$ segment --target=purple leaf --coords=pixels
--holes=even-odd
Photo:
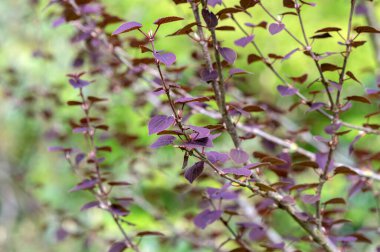
[[[217,79],[218,77],[218,72],[216,70],[212,70],[210,71],[207,69],[202,69],[200,75],[201,75],[201,79],[206,82],[213,81]]]
[[[244,163],[248,161],[249,157],[249,156],[245,151],[238,149],[232,149],[230,152],[230,156],[232,160],[236,163]]]
[[[81,207],[80,211],[84,211],[94,207],[98,207],[99,206],[99,202],[97,201],[94,201],[87,203]]]
[[[307,221],[308,221],[310,217],[307,213],[303,212],[296,212],[295,215],[297,218],[301,220],[306,222]]]
[[[52,26],[54,28],[55,28],[61,25],[66,22],[65,18],[63,17],[61,17],[53,21]]]
[[[349,242],[348,243],[357,241],[357,237],[351,236],[341,236],[339,237],[330,237],[333,241],[338,242],[347,242],[345,243]]]
[[[380,91],[380,90],[376,89],[366,89],[366,93],[369,95],[371,95],[378,94]]]
[[[229,72],[230,76],[242,74],[247,74],[248,72],[242,69],[237,68],[233,68],[229,70]]]
[[[207,4],[208,2],[208,6],[209,5],[213,7],[215,7],[217,4],[222,5],[222,0],[208,0]]]
[[[237,55],[235,51],[231,49],[226,47],[221,47],[223,48],[219,48],[219,51],[223,58],[231,65],[233,64],[237,57]]]
[[[293,87],[291,87],[279,85],[278,87],[277,85],[277,89],[281,95],[282,96],[290,96],[295,95],[298,91],[299,90]]]
[[[329,82],[331,86],[340,91],[342,89],[342,85],[341,85],[334,81],[330,80],[327,82]]]
[[[323,108],[325,105],[325,103],[321,102],[315,102],[317,103],[312,103],[312,105],[311,105],[309,110],[307,111],[309,112],[317,110]]]
[[[156,52],[154,53],[153,53],[155,58],[160,62],[166,65],[167,67],[172,65],[176,60],[176,56],[172,53],[162,53]]]
[[[128,22],[123,24],[112,33],[112,35],[116,35],[127,32],[138,29],[142,27],[142,24],[141,24],[137,22]]]
[[[285,27],[286,26],[282,23],[273,23],[269,25],[269,30],[272,35],[274,35],[282,31]]]
[[[108,251],[109,252],[120,252],[124,251],[127,247],[126,243],[123,241],[119,242],[116,242],[112,244],[112,245]]]
[[[170,127],[175,121],[174,117],[172,116],[159,115],[152,117],[148,124],[149,134],[150,135],[154,134],[155,133],[160,132]]]
[[[342,112],[346,111],[352,107],[352,103],[351,102],[347,102],[341,109],[341,111],[344,111]]]
[[[350,155],[352,154],[354,150],[354,146],[360,139],[363,135],[364,134],[359,134],[359,136],[358,134],[350,144],[349,147],[349,155]]]
[[[251,36],[244,37],[239,39],[234,42],[236,46],[244,47],[252,41],[253,41],[254,37],[254,35],[249,35]]]
[[[320,196],[318,195],[304,195],[300,197],[302,198],[301,199],[304,203],[309,204],[314,204],[318,201],[320,200]]]
[[[85,134],[91,131],[90,130],[90,129],[86,127],[78,127],[73,129],[73,133],[81,133]]]
[[[151,146],[151,148],[158,148],[164,146],[171,145],[174,141],[176,138],[175,136],[167,135],[163,135],[165,136],[160,136]]]
[[[334,123],[326,127],[324,128],[326,129],[324,129],[326,133],[331,135],[338,131],[342,125],[342,123]]]
[[[327,165],[328,157],[328,153],[323,153],[321,152],[316,154],[316,162],[319,166],[321,170],[324,170],[326,165]],[[329,167],[328,166],[328,171],[330,171],[334,168],[334,164],[333,160],[330,160]]]
[[[204,163],[205,162],[201,161],[194,164],[194,165],[190,167],[186,170],[184,175],[187,180],[191,183],[198,177],[202,174],[204,167]]]
[[[209,137],[199,138],[191,140],[182,144],[181,146],[183,146],[189,148],[208,147],[214,147],[213,144],[213,140],[219,136],[220,136],[220,132],[219,134],[210,135]]]
[[[368,11],[367,8],[364,3],[360,3],[356,6],[355,13],[357,15],[366,15]]]
[[[199,139],[207,137],[210,135],[210,130],[206,128],[195,126],[190,126],[188,127],[196,133],[191,134],[191,138],[194,139]]]
[[[218,20],[215,14],[211,12],[206,9],[203,9],[202,11],[202,15],[205,22],[207,26],[207,27],[212,29],[216,27],[218,23]]]
[[[125,216],[129,214],[129,211],[122,206],[123,205],[117,204],[112,204],[109,208],[110,211],[115,214],[121,216]]]
[[[230,157],[226,154],[213,151],[209,151],[211,152],[206,152],[206,155],[209,161],[214,164],[219,162],[221,163],[225,163],[229,158]]]
[[[262,239],[266,236],[266,232],[264,228],[256,224],[254,224],[254,226],[249,233],[249,238],[253,241],[258,241]]]
[[[68,237],[69,233],[70,232],[68,232],[63,228],[58,228],[55,233],[56,237],[58,241],[62,241],[66,239]]]
[[[91,82],[79,79],[70,79],[69,81],[71,85],[75,88],[82,88],[89,85],[90,83],[91,85]]]
[[[200,138],[192,140],[189,141],[182,144],[183,147],[186,147],[191,149],[201,147],[213,147],[213,145],[212,141],[210,141],[209,137],[203,137],[205,138]]]
[[[194,224],[198,227],[202,229],[211,224],[217,220],[222,216],[222,211],[218,210],[213,211],[208,209],[206,209],[195,217],[194,220]]]
[[[98,180],[94,178],[92,179],[86,179],[81,182],[74,187],[68,192],[73,192],[81,190],[93,189],[98,182]]]
[[[281,61],[283,62],[285,60],[289,59],[295,52],[299,51],[299,48],[295,48],[297,49],[294,49],[284,56]]]
[[[211,200],[212,199],[218,199],[229,200],[233,200],[237,198],[238,196],[237,192],[227,191],[229,184],[224,185],[221,189],[213,188],[210,187],[206,189],[206,191]]]
[[[227,168],[223,169],[223,173],[224,172],[228,174],[233,174],[235,175],[249,177],[252,173],[252,171],[248,169],[243,167],[244,168]]]
[[[102,8],[103,7],[99,4],[87,4],[82,6],[81,7],[81,13],[84,14],[99,14],[101,12]]]

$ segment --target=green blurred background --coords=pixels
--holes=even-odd
[[[107,239],[116,239],[119,235],[111,220],[101,210],[79,211],[81,206],[93,198],[85,192],[71,194],[67,192],[78,180],[60,155],[47,152],[48,147],[57,144],[47,136],[52,129],[71,132],[67,121],[74,111],[66,107],[64,101],[75,98],[76,94],[67,83],[66,74],[73,71],[71,64],[78,45],[72,46],[68,40],[75,30],[67,24],[52,29],[52,22],[58,12],[55,5],[46,9],[48,1],[2,0],[0,4],[0,85],[1,99],[0,114],[1,118],[0,143],[0,251],[105,251],[108,246]],[[170,234],[183,234],[195,228],[185,217],[197,213],[197,204],[190,194],[191,186],[177,193],[173,188],[185,182],[180,173],[177,160],[181,160],[181,154],[168,147],[148,155],[138,154],[110,139],[109,144],[113,146],[114,152],[106,157],[118,179],[124,178],[135,184],[123,193],[136,197],[139,202],[132,207],[132,213],[127,219],[137,225],[129,231],[144,230],[156,230]],[[147,146],[155,140],[149,137],[145,123],[152,108],[148,105],[136,111],[132,105],[137,98],[128,89],[114,93],[108,105],[110,109],[106,120],[110,127],[124,130],[126,134],[138,135],[138,145]],[[176,15],[189,19],[183,24],[192,22],[191,14],[187,5],[176,7],[170,0],[153,0],[149,1],[135,0],[104,0],[110,12],[128,20],[140,21],[148,31],[155,19],[163,16]],[[253,73],[248,83],[239,83],[239,89],[255,94],[258,100],[270,101],[280,107],[290,106],[293,100],[289,98],[278,99],[276,88],[279,83],[273,74],[262,64],[247,65],[245,55],[255,52],[249,46],[239,51],[242,55],[235,66]],[[345,31],[349,5],[347,0],[319,0],[316,8],[305,8],[304,20],[310,32],[328,26],[340,26]],[[367,89],[375,86],[374,70],[376,65],[372,45],[368,43],[353,52],[348,69],[352,71]],[[367,212],[376,205],[376,199],[369,193],[361,193],[349,200],[347,217],[354,221],[345,227],[344,233],[358,229],[363,225],[379,221],[374,217],[368,217]],[[163,36],[174,32],[177,27],[168,26],[160,31],[161,37],[156,47],[174,52],[177,56],[179,65],[195,66],[199,63],[188,60],[188,53],[195,47],[186,36],[170,38]],[[273,52],[282,56],[298,46],[283,32],[272,39],[266,30],[258,30],[255,39],[264,52]],[[286,76],[298,76],[306,72],[310,75],[309,80],[317,77],[312,61],[298,53],[289,60],[275,66]],[[315,114],[306,114],[306,107],[289,114],[289,118],[301,126],[305,122],[311,125],[311,131],[317,135],[329,122]],[[143,238],[142,251],[192,251],[184,238],[174,239],[170,248],[159,245],[158,238]],[[329,198],[347,193],[348,184],[343,177],[337,176],[326,188],[324,197]],[[363,109],[368,113],[375,111],[376,103],[372,107],[355,104],[352,111],[344,115],[344,120],[357,124],[362,124]],[[274,217],[278,233],[301,232],[296,225],[278,211]],[[56,236],[61,227],[79,236],[83,235],[93,242],[88,248],[83,245],[83,240],[70,236],[59,242]],[[316,41],[315,47],[317,51],[336,51],[340,46],[332,39]],[[241,21],[257,23],[263,20],[269,21],[262,12],[253,9],[251,18],[243,14],[238,16]],[[243,36],[228,32],[220,32],[219,37],[228,46],[235,48],[233,41]],[[106,89],[107,79],[99,77],[91,90],[91,94],[101,94]],[[345,95],[364,94],[363,87],[356,83],[348,82]],[[367,137],[358,144],[374,150],[379,148],[378,137]],[[285,17],[284,22],[297,36],[302,37],[295,18]],[[347,156],[347,146],[354,136],[353,132],[343,138],[340,153]],[[284,11],[278,8],[280,0],[263,2],[276,14]],[[261,149],[258,139],[247,145],[250,150]],[[50,104],[59,106],[53,111],[53,119],[46,119],[51,111],[45,111]],[[80,144],[80,139],[74,136],[66,141],[68,145]],[[226,151],[232,146],[227,137],[218,141],[226,141],[222,150]],[[359,247],[357,251],[374,251],[374,245]],[[47,96],[56,92],[61,102],[56,103]],[[355,17],[354,25],[365,24],[364,17]],[[341,64],[341,58],[331,57],[328,62]],[[200,186],[217,185],[211,181],[201,181]],[[311,181],[315,180],[306,174],[299,181]],[[229,6],[238,3],[232,0],[226,2]],[[210,229],[221,228],[216,223]],[[101,227],[101,232],[90,231]],[[207,248],[196,251],[213,251]],[[380,5],[375,8],[380,15]],[[186,71],[183,81],[189,77]],[[307,244],[300,249],[308,250]],[[199,195],[198,201],[202,192],[194,192]],[[113,30],[115,25],[107,28]]]

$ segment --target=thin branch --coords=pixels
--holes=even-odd
[[[229,134],[236,148],[239,148],[240,144],[240,140],[237,133],[235,125],[232,122],[231,118],[228,113],[225,98],[225,87],[219,52],[217,46],[217,42],[215,30],[211,28],[209,30],[211,34],[214,49],[214,53],[217,67],[218,77],[219,77],[218,84],[216,81],[212,81],[212,84],[214,91],[219,110],[222,116],[222,119]],[[200,18],[198,5],[192,1],[190,3],[192,8],[193,14],[197,23],[197,27],[198,35],[200,38],[202,50],[203,55],[207,65],[207,70],[209,71],[213,70],[211,58],[207,45]]]

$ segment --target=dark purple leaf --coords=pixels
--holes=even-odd
[[[126,243],[123,241],[119,242],[116,242],[112,244],[112,245],[108,251],[109,252],[120,252],[124,251],[127,247]]]
[[[208,2],[208,6],[209,5],[213,7],[215,7],[217,4],[222,5],[222,0],[208,0],[207,4]]]
[[[81,161],[87,156],[83,153],[80,153],[76,155],[75,158],[75,164],[78,165],[82,162]]]
[[[249,35],[251,36],[244,37],[239,39],[234,42],[236,46],[244,47],[250,43],[252,40],[253,42],[254,36],[255,35]]]
[[[235,51],[231,49],[226,47],[221,47],[223,48],[219,48],[219,51],[223,58],[231,65],[233,64],[237,57],[237,55]]]
[[[152,117],[148,124],[149,134],[150,135],[164,130],[170,127],[175,121],[175,120],[173,116],[158,115],[153,117]]]
[[[201,79],[206,82],[213,81],[217,79],[218,77],[218,72],[216,70],[212,70],[210,71],[207,69],[202,69],[200,75],[201,75]]]
[[[128,22],[123,24],[112,33],[112,35],[116,35],[127,32],[138,29],[142,27],[142,24],[141,24],[137,22]]]
[[[244,163],[248,161],[249,157],[249,156],[245,151],[238,149],[232,149],[230,152],[230,156],[232,160],[236,163]]]
[[[179,21],[184,19],[183,18],[174,16],[170,16],[168,17],[160,18],[155,21],[154,24],[159,25],[161,25],[167,23]]]
[[[190,167],[186,170],[184,175],[187,180],[191,183],[198,177],[202,174],[204,167],[204,163],[205,162],[201,161],[194,164],[194,165]]]
[[[129,211],[122,206],[123,205],[116,204],[112,204],[109,208],[110,211],[114,214],[121,216],[125,216],[129,214]]]
[[[84,211],[94,207],[98,207],[99,206],[99,202],[97,201],[94,201],[87,203],[81,207],[80,211]]]
[[[239,195],[235,192],[231,191],[227,191],[229,184],[224,185],[221,189],[213,188],[210,187],[206,189],[206,191],[211,200],[212,199],[216,199],[231,200],[235,200],[238,196]]]
[[[206,155],[209,161],[214,164],[219,162],[221,163],[225,163],[229,158],[230,157],[226,154],[213,151],[209,151],[211,152],[206,152]]]
[[[285,27],[286,26],[282,23],[273,23],[269,25],[269,30],[272,35],[274,35],[282,31]]]
[[[293,87],[291,87],[279,85],[278,87],[277,85],[277,89],[281,95],[282,96],[290,96],[295,95],[298,91],[299,90]]]
[[[79,79],[69,79],[70,84],[75,88],[82,88],[91,84],[91,82]]]
[[[326,133],[331,135],[338,131],[342,125],[342,123],[334,123],[326,127],[324,128],[326,129],[324,129]]]
[[[215,14],[206,9],[203,9],[202,11],[202,15],[205,22],[208,28],[212,29],[216,27],[218,23],[218,20]]]
[[[211,131],[209,129],[201,127],[195,126],[189,126],[190,129],[194,131],[195,132],[191,134],[191,138],[194,139],[199,139],[204,138],[210,136]]]
[[[171,145],[174,141],[176,138],[175,136],[167,135],[163,135],[165,136],[160,136],[151,146],[151,148],[158,148],[164,146]]]
[[[75,192],[75,191],[91,189],[95,187],[95,186],[98,182],[98,180],[94,178],[95,179],[86,179],[81,182],[75,186],[75,187],[70,190],[70,192]]]
[[[163,53],[155,52],[154,55],[155,58],[160,62],[166,65],[167,66],[171,66],[176,60],[176,56],[172,53]]]
[[[207,228],[205,227],[211,224],[217,220],[222,216],[222,211],[218,210],[213,211],[208,209],[206,209],[195,217],[194,220],[194,224],[198,227],[202,229]]]
[[[309,112],[317,110],[323,108],[325,105],[325,103],[321,102],[315,102],[317,103],[312,103],[312,104],[309,110],[308,110]]]

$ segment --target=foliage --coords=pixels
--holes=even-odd
[[[272,3],[262,0],[242,0],[232,3],[220,0],[174,0],[171,4],[180,16],[163,16],[150,23],[113,14],[99,0],[50,1],[47,8],[55,14],[54,27],[71,25],[76,33],[69,39],[76,53],[72,64],[75,72],[67,75],[72,94],[67,101],[66,128],[61,114],[55,115],[62,108],[60,92],[48,92],[54,105],[42,111],[46,121],[56,121],[61,127],[49,129],[49,141],[58,143],[48,151],[61,153],[78,180],[69,190],[71,195],[89,193],[88,201],[75,207],[91,215],[102,211],[101,224],[90,227],[82,226],[79,213],[69,219],[85,230],[80,233],[67,227],[64,217],[55,232],[57,240],[64,242],[70,237],[83,241],[83,247],[90,248],[99,239],[106,243],[109,251],[151,251],[145,244],[150,238],[159,243],[152,251],[352,251],[376,249],[378,232],[378,186],[380,175],[376,168],[379,162],[378,152],[368,143],[379,135],[377,100],[380,95],[379,69],[370,62],[352,61],[354,53],[370,59],[372,52],[362,50],[369,38],[375,51],[380,50],[377,44],[380,31],[373,22],[371,3],[366,1],[345,0],[344,17],[337,25],[322,25],[315,32],[309,28],[308,18],[316,12],[330,11],[330,2],[313,3],[300,0],[285,0]],[[134,116],[114,117],[112,103],[119,93],[126,102],[118,109],[130,111]],[[158,197],[168,194],[168,201],[179,200],[167,206],[156,205]],[[151,182],[162,184],[163,191],[144,192]],[[356,202],[365,195],[375,203],[365,208]],[[359,77],[363,71],[377,84],[370,85]],[[369,24],[355,24],[361,16],[367,17]],[[277,95],[265,95],[268,87],[277,91]],[[185,229],[178,229],[175,224],[180,218]],[[125,150],[129,156],[127,173],[125,168]],[[139,168],[140,161],[148,167],[143,173]],[[262,46],[264,41],[278,45],[272,47]],[[162,178],[166,166],[174,167]],[[40,51],[41,58],[55,62]],[[284,39],[290,48],[279,47]],[[145,221],[133,214],[146,214]],[[173,48],[168,44],[186,41]],[[260,78],[255,77],[257,71],[263,72]],[[181,249],[182,240],[189,247]],[[98,80],[106,80],[101,88]],[[103,95],[92,95],[100,90]],[[107,229],[113,230],[110,238]],[[10,71],[9,76],[18,76]]]

